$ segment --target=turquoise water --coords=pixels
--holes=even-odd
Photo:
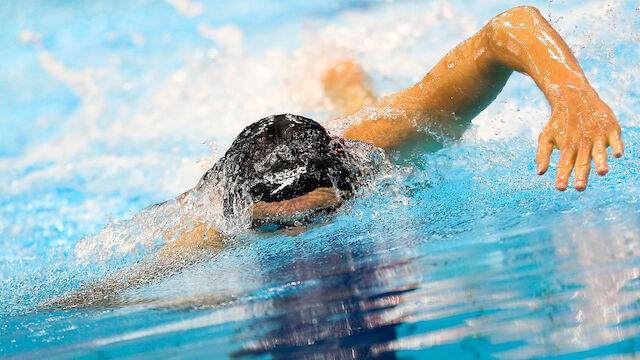
[[[583,193],[554,191],[554,170],[542,177],[535,176],[535,139],[550,111],[530,79],[515,74],[496,102],[478,117],[463,138],[435,152],[417,155],[384,171],[373,185],[329,223],[296,236],[241,232],[219,252],[205,251],[198,262],[116,295],[108,305],[56,310],[41,307],[76,289],[122,270],[154,251],[154,238],[173,210],[130,218],[146,206],[172,198],[191,187],[244,126],[269,113],[295,112],[326,121],[336,114],[322,108],[318,79],[322,65],[346,55],[357,60],[374,80],[378,94],[389,94],[420,79],[439,57],[501,11],[518,4],[503,1],[467,2],[357,1],[330,3],[320,1],[191,2],[135,1],[8,1],[0,7],[2,55],[0,84],[0,355],[10,358],[322,358],[581,359],[585,358],[634,359],[640,351],[640,130],[637,115],[640,111],[640,10],[634,1],[534,2],[574,49],[593,85],[614,110],[622,125],[626,151],[623,159],[612,159],[607,177],[590,176],[590,188]]]

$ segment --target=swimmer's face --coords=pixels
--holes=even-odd
[[[261,224],[261,228],[271,223],[283,226],[295,226],[316,214],[332,208],[338,205],[341,200],[333,187],[327,188],[318,188],[306,194],[287,200],[276,202],[266,202],[262,201],[258,202],[253,205],[253,221]]]

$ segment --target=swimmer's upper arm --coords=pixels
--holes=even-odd
[[[420,135],[420,130],[433,124],[450,126],[467,123],[493,100],[501,90],[513,70],[494,61],[487,50],[489,45],[486,27],[454,48],[439,61],[421,81],[410,87],[382,99],[371,107],[363,109],[352,117],[354,121],[345,131],[344,137],[364,141],[383,148],[391,148],[400,146]]]

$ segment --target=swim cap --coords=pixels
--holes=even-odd
[[[208,178],[216,177],[221,181],[224,188],[223,201],[225,215],[232,215],[239,209],[260,201],[271,202],[287,200],[303,195],[321,187],[334,187],[341,198],[351,197],[356,188],[358,172],[349,166],[342,141],[338,138],[332,138],[320,124],[310,119],[297,115],[283,114],[264,118],[248,126],[240,133],[224,156],[204,176],[200,183],[206,183]]]

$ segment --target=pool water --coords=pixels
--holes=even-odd
[[[636,359],[640,350],[640,109],[640,8],[636,1],[532,1],[568,41],[600,96],[613,108],[623,128],[624,158],[611,160],[607,177],[591,175],[587,192],[554,190],[554,170],[543,176],[535,175],[535,140],[549,113],[548,105],[531,80],[516,73],[496,101],[476,119],[461,140],[447,141],[443,149],[395,162],[332,220],[296,236],[240,231],[220,250],[204,250],[199,260],[112,296],[109,302],[60,309],[44,306],[129,267],[155,250],[170,221],[182,210],[171,206],[134,215],[147,206],[173,198],[193,186],[244,126],[268,114],[296,112],[323,121],[335,116],[320,93],[321,68],[345,56],[356,60],[372,78],[381,96],[417,82],[440,57],[498,13],[518,4],[507,1],[316,1],[208,2],[197,0],[60,2],[15,0],[1,4],[0,99],[0,355],[4,358],[280,358],[621,359]]]

